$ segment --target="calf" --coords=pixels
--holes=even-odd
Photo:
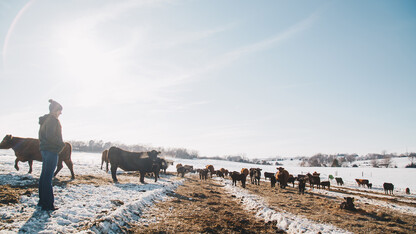
[[[202,180],[206,180],[208,176],[208,169],[200,169],[199,171],[200,179]]]
[[[338,186],[342,186],[344,183],[342,179],[343,178],[337,177],[335,178]]]
[[[367,186],[369,189],[372,189],[372,183],[368,183]]]
[[[369,187],[368,186],[369,180],[365,179],[355,179],[359,187],[362,186],[364,187],[365,186]]]
[[[406,188],[406,194],[410,194],[410,189],[408,188]]]
[[[224,175],[222,171],[220,170],[218,170],[215,172],[218,177],[220,177],[224,178]]]
[[[254,184],[259,185],[260,185],[261,174],[261,170],[263,169],[257,168],[254,170]]]
[[[326,186],[327,188],[328,186],[328,190],[330,190],[330,181],[323,181],[322,180],[321,185],[323,188],[324,190]]]
[[[177,167],[177,170],[178,176],[184,177],[185,173],[187,172],[187,168],[183,166],[179,166],[181,167]]]
[[[300,180],[298,177],[299,184],[298,182],[299,192],[299,194],[304,194],[305,189],[306,185],[305,179],[304,178],[300,178]]]
[[[236,186],[237,185],[237,181],[241,181],[243,189],[244,188],[245,188],[246,179],[247,175],[245,174],[240,174],[239,172],[233,171],[235,172],[231,173],[231,177],[233,182],[231,183]]]
[[[183,168],[184,166],[187,172],[192,172],[190,173],[194,172],[193,167],[192,165],[184,165]]]
[[[310,184],[310,187],[314,188],[314,185],[317,185],[317,188],[320,189],[320,184],[321,186],[320,179],[319,175],[315,175],[318,173],[314,173],[314,175],[313,175],[309,173],[306,175]]]
[[[271,187],[275,187],[276,182],[276,178],[274,173],[268,172],[264,172],[264,176],[266,181],[268,177],[269,178],[270,178],[271,183]]]
[[[394,186],[392,183],[384,183],[383,186],[385,193],[386,194],[391,194],[391,195],[393,194]]]
[[[354,206],[354,198],[352,197],[345,197],[344,199],[347,201],[342,202],[340,206],[341,209],[351,210],[352,211],[356,210]]]
[[[294,177],[292,176],[294,175],[289,174],[289,177],[287,183],[292,183],[293,185],[293,189],[294,187],[294,186],[296,178]]]

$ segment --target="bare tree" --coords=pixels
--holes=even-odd
[[[392,162],[392,160],[390,156],[386,156],[383,160],[382,164],[385,166],[386,166],[386,168],[390,167],[390,166]]]
[[[371,162],[371,165],[374,167],[378,168],[379,167],[377,159],[373,159]]]

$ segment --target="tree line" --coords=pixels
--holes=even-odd
[[[253,159],[249,159],[243,155],[232,155],[222,156],[208,157],[199,155],[198,151],[194,150],[190,150],[185,148],[175,148],[155,147],[143,145],[136,144],[132,145],[127,145],[122,143],[106,142],[99,140],[91,140],[87,141],[68,141],[72,146],[74,151],[83,152],[100,153],[108,149],[113,146],[119,147],[124,150],[135,152],[142,152],[154,150],[161,151],[164,156],[176,158],[187,159],[213,159],[231,161],[235,162],[250,163],[266,165],[270,165],[267,160]]]
[[[280,161],[286,158],[281,157],[273,157],[266,159],[248,159],[244,154],[238,155],[232,155],[209,157],[199,155],[198,151],[184,148],[175,148],[155,147],[137,144],[131,145],[127,145],[122,143],[106,142],[99,140],[92,140],[88,141],[70,141],[74,151],[100,153],[105,150],[108,150],[112,145],[128,151],[137,152],[141,152],[154,150],[161,151],[163,155],[174,158],[191,159],[211,159],[222,160],[245,163],[251,163],[265,165],[271,165],[270,161]],[[300,166],[311,167],[339,167],[346,163],[352,163],[359,160],[371,160],[371,165],[374,167],[390,167],[392,163],[391,157],[408,157],[411,162],[407,167],[412,167],[416,168],[416,153],[399,154],[401,155],[392,153],[388,154],[384,151],[381,154],[371,153],[364,156],[360,156],[356,154],[341,154],[331,155],[319,153],[312,156],[312,157],[301,156],[291,159],[300,159],[301,163]]]
[[[370,165],[373,167],[389,167],[396,166],[392,164],[392,158],[399,157],[408,157],[411,163],[405,167],[411,167],[416,168],[416,153],[398,154],[392,153],[388,154],[384,151],[382,154],[372,153],[362,156],[355,154],[346,154],[328,155],[319,153],[311,157],[302,157],[301,166],[310,167],[341,167],[345,163],[352,163],[355,161],[370,160]],[[357,167],[357,165],[353,164],[353,167]]]

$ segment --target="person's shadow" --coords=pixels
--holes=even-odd
[[[48,211],[44,211],[39,208],[37,208],[33,213],[32,215],[26,222],[19,230],[18,233],[37,233],[45,229],[45,224],[50,217],[50,213]]]

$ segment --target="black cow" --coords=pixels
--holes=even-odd
[[[344,183],[341,177],[336,177],[335,180],[336,178],[337,185],[341,185],[341,187]]]
[[[207,180],[208,176],[208,171],[209,173],[208,169],[199,169],[199,175],[201,180]]]
[[[111,147],[108,152],[108,158],[111,165],[111,172],[113,181],[116,183],[118,182],[116,175],[117,168],[119,167],[125,171],[140,171],[140,182],[144,184],[144,179],[145,173],[152,172],[155,174],[155,183],[158,177],[161,166],[161,159],[157,157],[161,152],[153,150],[148,152],[131,152],[123,150],[117,147]]]
[[[247,175],[243,173],[239,174],[241,173],[235,171],[231,173],[232,183],[233,185],[237,186],[237,181],[241,181],[243,189],[244,187],[245,189],[246,179]]]
[[[353,202],[354,202],[354,198],[352,197],[344,197],[345,201],[341,203],[340,208],[343,209],[354,211],[356,210],[356,209]]]
[[[328,190],[330,190],[330,181],[323,181],[322,180],[321,185],[323,188],[324,190],[326,186],[327,188],[328,186]]]
[[[270,178],[271,183],[271,187],[275,187],[276,182],[275,173],[269,172],[264,172],[264,176],[266,181],[268,177],[269,178]]]
[[[391,195],[393,194],[394,186],[392,183],[384,183],[383,186],[385,193],[388,194],[390,193]]]
[[[306,185],[305,177],[301,177],[299,178],[298,176],[298,181],[299,181],[298,185],[299,189],[299,194],[304,194],[305,189]]]

